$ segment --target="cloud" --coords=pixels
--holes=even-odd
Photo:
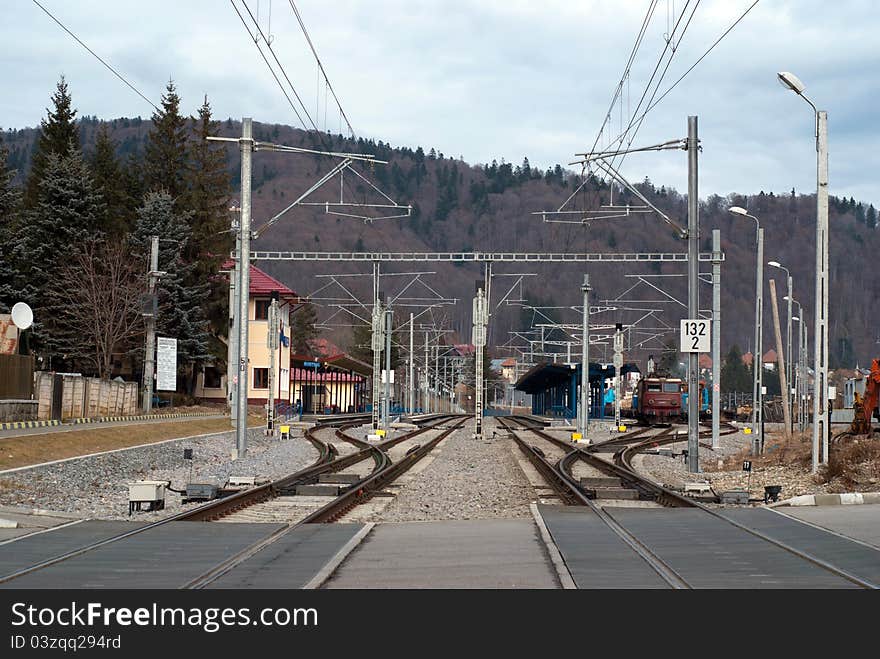
[[[338,0],[332,3],[302,0],[297,4],[348,116],[360,134],[396,144],[429,147],[479,163],[501,158],[545,167],[567,162],[593,143],[648,6],[647,2],[494,1]],[[762,1],[687,78],[648,115],[633,144],[643,145],[685,136],[687,115],[698,114],[703,145],[700,194],[815,189],[815,155],[810,107],[775,82],[777,70],[792,70],[806,82],[811,99],[829,112],[831,192],[880,204],[880,189],[873,174],[880,166],[880,147],[872,105],[880,88],[874,4],[863,0],[832,3],[816,0]],[[299,123],[228,2],[141,2],[86,0],[74,4],[45,0],[45,6],[157,103],[168,78],[175,79],[187,112],[193,112],[207,93],[219,117],[251,116],[264,122]],[[153,110],[118,81],[34,5],[21,2],[7,9],[0,35],[4,42],[3,71],[8,92],[0,100],[0,120],[6,128],[38,124],[60,72],[67,74],[79,114],[148,116]],[[273,35],[273,46],[318,126],[338,131],[341,124],[317,77],[316,66],[286,1],[273,3],[270,25],[267,1],[260,2],[260,24]],[[701,3],[660,88],[673,83],[750,4],[751,0]],[[659,2],[625,88],[622,120],[617,106],[611,123],[618,128],[634,108],[666,42],[667,3]],[[679,152],[630,156],[623,170],[628,177],[686,189],[686,158]]]

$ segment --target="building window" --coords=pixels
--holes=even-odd
[[[204,387],[216,389],[221,387],[221,374],[220,370],[214,367],[206,367],[204,370]]]
[[[254,368],[254,389],[268,389],[268,368]]]
[[[268,311],[271,304],[271,300],[257,299],[255,302],[255,320],[268,320]]]

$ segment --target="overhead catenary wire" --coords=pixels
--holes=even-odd
[[[694,70],[714,49],[748,14],[761,0],[754,0],[751,4],[713,43],[681,76],[654,101],[649,104],[642,114],[633,121],[641,121],[652,110],[679,84],[686,78],[688,74]]]
[[[97,54],[55,16],[48,10],[37,0],[31,0],[38,7],[66,32],[78,43],[110,71],[121,81],[158,112],[161,112],[158,106],[154,103],[139,90],[111,65]]]
[[[315,47],[307,28],[297,7],[293,0],[288,0],[291,8],[304,35],[327,86],[336,104],[342,119],[344,120],[349,130],[351,137],[356,137],[355,132],[348,118],[343,109],[341,104],[318,55]],[[326,100],[325,102],[325,113],[326,111]]]

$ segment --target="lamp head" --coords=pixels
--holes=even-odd
[[[799,78],[790,72],[779,72],[777,75],[778,80],[784,87],[793,91],[800,96],[804,92],[805,86]]]
[[[778,268],[782,268],[781,264],[779,262],[775,261],[768,261],[768,265],[772,267]]]
[[[746,216],[748,215],[748,211],[745,209],[741,207],[736,206],[732,206],[728,210],[732,213],[739,215]]]
[[[792,321],[800,321],[800,318],[797,316],[792,316]]]

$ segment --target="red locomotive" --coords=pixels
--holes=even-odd
[[[672,378],[650,374],[638,382],[634,395],[633,406],[637,418],[647,423],[668,422],[679,419],[682,414],[682,391],[684,383],[680,378]]]

